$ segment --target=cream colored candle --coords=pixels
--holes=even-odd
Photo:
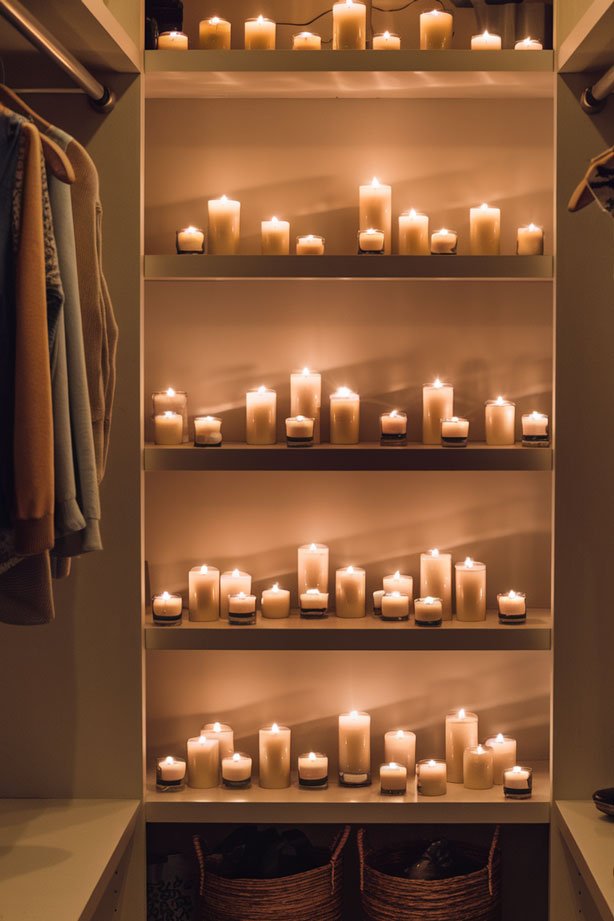
[[[327,592],[323,592],[316,588],[312,588],[300,593],[300,606],[301,616],[309,618],[315,618],[324,616],[327,613],[329,596]]]
[[[374,612],[381,616],[381,608],[383,596],[387,593],[383,590],[377,590],[373,592],[373,608]]]
[[[515,43],[514,49],[524,51],[538,51],[543,50],[543,44],[538,40],[528,37],[524,39]]]
[[[201,416],[194,419],[195,445],[200,447],[209,446],[220,446],[222,443],[222,438],[221,427],[222,423],[221,419],[210,416]]]
[[[233,625],[253,625],[256,621],[256,610],[257,600],[255,595],[240,592],[228,595],[228,616],[229,622]]]
[[[344,713],[339,716],[339,777],[341,785],[362,785],[370,782],[371,759],[370,750],[370,732],[371,718],[368,713],[355,711]]]
[[[235,255],[238,251],[240,239],[240,215],[241,207],[240,202],[229,199],[224,194],[221,198],[208,201],[209,251],[210,255]]]
[[[290,384],[291,388],[291,413],[294,417],[301,415],[307,418],[314,419],[314,441],[319,444],[320,438],[320,426],[322,379],[320,373],[305,367],[301,371],[292,371]]]
[[[183,419],[180,414],[171,411],[167,411],[162,414],[154,416],[154,438],[155,444],[168,446],[175,445],[183,444]]]
[[[445,728],[446,760],[448,781],[454,783],[463,783],[464,760],[464,753],[467,748],[475,748],[478,744],[478,718],[476,714],[462,709],[449,712],[446,717]]]
[[[157,50],[170,50],[179,51],[188,50],[189,44],[188,36],[184,33],[180,31],[168,31],[160,34],[158,38]]]
[[[542,228],[532,223],[527,226],[519,227],[517,231],[517,246],[516,250],[518,256],[530,256],[543,255],[544,249],[544,233]]]
[[[290,592],[285,589],[281,589],[276,582],[270,590],[264,590],[262,594],[261,604],[262,616],[268,619],[282,619],[290,617]]]
[[[413,777],[415,773],[416,736],[413,732],[403,729],[389,731],[385,733],[384,744],[384,757],[387,762],[394,762],[406,766],[408,777]]]
[[[531,797],[532,793],[532,769],[516,765],[512,768],[504,771],[504,777],[503,784],[505,797],[511,799],[527,799]]]
[[[221,763],[222,779],[225,785],[231,787],[239,786],[243,787],[249,784],[251,780],[252,764],[252,758],[248,755],[234,751],[232,755],[224,757]]]
[[[219,620],[220,611],[220,573],[216,567],[205,565],[193,567],[189,573],[189,608],[190,620],[196,622],[206,622]]]
[[[181,596],[164,591],[160,594],[153,597],[152,604],[152,611],[154,620],[163,624],[166,621],[172,624],[181,619],[183,604]]]
[[[429,255],[430,251],[429,242],[429,219],[427,215],[419,213],[412,209],[399,215],[399,240],[398,249],[400,255]]]
[[[451,620],[452,616],[452,557],[451,553],[441,552],[436,548],[420,555],[420,592],[422,597],[431,596],[442,599],[443,620]]]
[[[373,228],[384,232],[385,236],[384,250],[386,254],[391,254],[392,228],[392,186],[381,184],[378,178],[374,177],[369,185],[361,185],[359,191],[359,230],[363,232]]]
[[[158,786],[172,785],[178,787],[184,782],[186,771],[186,763],[184,759],[171,756],[158,759],[156,766],[156,780]]]
[[[395,409],[388,413],[385,413],[380,416],[380,431],[382,436],[407,436],[407,414]]]
[[[499,593],[497,596],[499,615],[504,618],[520,618],[524,619],[526,616],[526,597],[525,593],[518,593],[512,590],[506,593]]]
[[[486,739],[485,746],[493,751],[493,783],[496,785],[503,785],[504,772],[511,769],[516,764],[517,752],[517,743],[515,739],[503,736],[500,732],[496,737]]]
[[[414,600],[415,619],[416,625],[421,626],[439,626],[443,619],[443,607],[441,599],[433,596],[428,596]]]
[[[385,592],[381,600],[381,616],[383,621],[397,621],[408,620],[410,609],[410,599],[408,595],[395,591],[393,592]]]
[[[242,592],[247,595],[251,594],[252,577],[247,573],[243,572],[238,569],[231,571],[222,572],[220,579],[220,615],[223,619],[228,617],[228,600],[230,595]]]
[[[328,592],[329,554],[329,548],[322,544],[312,543],[298,547],[298,585],[299,593],[315,588],[323,592]]]
[[[307,786],[322,786],[326,784],[328,780],[328,757],[324,754],[317,752],[309,752],[299,756],[298,761],[298,770],[299,784]]]
[[[217,16],[199,22],[199,48],[206,50],[229,50],[231,46],[231,23]]]
[[[188,785],[193,788],[202,789],[217,787],[219,783],[220,757],[219,740],[200,735],[201,736],[187,740],[187,759]]]
[[[310,51],[317,50],[321,50],[322,41],[320,35],[308,31],[304,31],[293,36],[293,50],[297,50],[301,51],[306,50]]]
[[[296,248],[297,255],[314,255],[319,256],[324,255],[325,249],[325,238],[321,236],[309,234],[297,237]]]
[[[290,225],[288,221],[280,220],[275,216],[269,221],[261,221],[261,243],[262,255],[289,255]]]
[[[458,239],[458,234],[454,231],[444,228],[434,232],[431,237],[431,254],[455,254],[457,249]]]
[[[447,771],[445,762],[437,759],[426,759],[419,762],[416,767],[417,785],[417,791],[420,795],[427,796],[438,796],[447,794]]]
[[[410,600],[413,600],[413,577],[411,576],[402,574],[397,570],[394,574],[385,576],[383,580],[383,587],[385,592],[399,592],[408,596]]]
[[[491,33],[486,30],[482,33],[471,37],[471,50],[501,50],[502,46],[501,36]]]
[[[186,392],[181,390],[177,392],[173,387],[169,387],[164,391],[157,391],[152,394],[153,410],[154,415],[163,415],[168,412],[178,413],[182,417],[183,423],[182,441],[188,442],[188,396]]]
[[[382,32],[373,36],[373,50],[401,50],[401,40],[399,35],[387,31]]]
[[[483,621],[486,616],[486,567],[484,563],[475,561],[468,556],[463,563],[455,563],[456,615],[459,621],[468,622]]]
[[[245,22],[245,50],[274,50],[276,43],[276,23],[260,15],[257,18],[249,19]]]
[[[547,440],[549,436],[548,432],[549,420],[548,415],[535,411],[528,414],[523,414],[521,419],[522,425],[523,441],[534,441],[538,442]]]
[[[369,228],[365,230],[358,233],[359,244],[359,253],[367,254],[372,253],[380,253],[384,250],[385,238],[383,231],[373,228]]]
[[[380,791],[382,795],[395,795],[400,796],[406,794],[408,770],[405,765],[394,762],[390,762],[380,766]]]
[[[291,763],[291,729],[274,723],[259,730],[259,786],[265,789],[282,789],[290,786]]]
[[[333,4],[333,50],[366,50],[366,33],[367,27],[366,6],[363,0],[342,0]]]
[[[469,421],[463,417],[451,416],[453,417],[441,419],[441,440],[443,445],[466,445],[469,432]]]
[[[349,566],[342,569],[338,569],[336,573],[336,616],[342,618],[361,618],[366,616],[366,574],[364,569],[357,567]]]
[[[496,446],[514,445],[515,441],[515,404],[499,395],[496,400],[488,400],[485,405],[485,437],[487,445]]]
[[[313,418],[308,418],[301,415],[294,417],[290,417],[285,420],[286,438],[288,446],[309,446],[313,444],[314,440],[314,427],[315,423]]]
[[[183,229],[177,231],[176,238],[176,246],[178,254],[185,254],[204,253],[204,248],[205,234],[201,229],[190,225]]]
[[[219,756],[221,760],[232,755],[234,751],[234,733],[230,725],[217,722],[205,724],[201,730],[201,734],[207,738],[217,740],[219,744]]]
[[[330,444],[355,444],[359,442],[360,417],[360,396],[346,387],[340,387],[335,393],[330,395]]]
[[[452,386],[444,383],[437,377],[433,384],[426,384],[423,388],[423,444],[440,444],[441,438],[441,420],[453,416],[453,405],[454,391]]]
[[[466,789],[478,790],[489,789],[493,786],[493,770],[494,758],[492,750],[481,745],[466,749],[463,756],[463,783]]]
[[[420,50],[436,50],[447,49],[451,47],[453,34],[453,18],[452,14],[435,9],[429,12],[420,13]]]
[[[246,398],[246,443],[253,445],[267,445],[276,443],[276,420],[277,398],[276,392],[263,386],[247,391]]]
[[[471,255],[500,255],[500,235],[501,213],[499,208],[492,207],[484,203],[477,207],[470,209],[470,243]]]

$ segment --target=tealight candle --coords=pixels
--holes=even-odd
[[[370,732],[371,718],[368,713],[355,711],[339,715],[339,781],[342,786],[362,786],[370,784],[371,780],[370,769]]]
[[[255,595],[240,592],[228,596],[228,620],[231,625],[252,625],[256,623],[256,608],[257,600]]]
[[[488,400],[485,405],[485,435],[487,444],[493,446],[513,445],[515,441],[515,404],[499,395],[496,400]]]
[[[377,177],[374,177],[369,185],[360,185],[359,194],[359,203],[360,221],[359,228],[362,233],[376,227],[385,234],[384,250],[386,254],[391,254],[392,226],[392,186],[382,184]]]
[[[399,215],[399,240],[398,247],[400,255],[426,255],[430,254],[429,239],[429,219],[427,215],[419,213],[412,209]]]
[[[463,783],[464,761],[464,753],[467,748],[475,748],[478,744],[478,718],[476,714],[463,708],[449,712],[446,716],[445,727],[446,760],[448,780],[453,783]]]
[[[307,788],[325,788],[328,784],[328,757],[324,754],[317,752],[309,752],[299,756],[298,761],[298,772],[299,786]]]
[[[366,6],[363,0],[341,0],[341,2],[335,2],[333,6],[333,50],[366,50],[366,37],[367,23]]]
[[[409,619],[410,597],[406,594],[396,591],[391,592],[385,592],[381,600],[381,617],[383,621],[405,621]]]
[[[447,794],[447,774],[446,763],[439,759],[425,759],[418,762],[416,767],[417,783],[417,791],[420,795],[427,796],[438,796]]]
[[[517,245],[516,249],[517,255],[524,256],[530,256],[543,255],[544,249],[544,232],[542,228],[532,223],[523,227],[519,227],[517,231]]]
[[[441,420],[451,417],[453,413],[453,405],[454,391],[452,386],[444,383],[438,377],[432,384],[424,384],[423,389],[423,444],[441,444]]]
[[[384,250],[385,236],[383,231],[372,228],[367,229],[358,233],[358,254],[376,255],[383,254]]]
[[[445,255],[452,254],[456,254],[458,241],[458,234],[454,231],[443,228],[438,231],[434,232],[431,237],[431,254],[441,254]]]
[[[338,569],[336,573],[336,616],[343,618],[361,618],[366,616],[365,604],[366,588],[366,574],[364,569],[357,567],[349,566],[342,569]]]
[[[201,734],[210,739],[217,739],[219,744],[219,750],[220,760],[231,756],[234,751],[234,732],[230,726],[216,721],[213,723],[206,723],[201,730]]]
[[[275,391],[264,386],[260,386],[247,392],[246,397],[246,443],[253,445],[267,445],[276,443],[276,420],[277,396]]]
[[[377,616],[381,616],[381,612],[382,598],[387,593],[383,590],[377,590],[373,592],[373,613]]]
[[[199,47],[204,50],[229,50],[231,46],[231,23],[217,16],[199,22]]]
[[[509,624],[521,624],[526,622],[526,593],[511,591],[504,593],[497,594],[499,618],[500,623]]]
[[[177,791],[183,788],[185,780],[186,770],[186,763],[185,759],[172,756],[167,756],[157,760],[156,767],[156,786],[159,792],[168,792]]]
[[[282,789],[290,786],[290,775],[291,729],[274,723],[259,730],[259,786],[265,789]]]
[[[304,31],[293,36],[293,50],[321,50],[322,41],[320,35],[308,31]]]
[[[408,772],[406,766],[395,762],[380,765],[380,791],[381,795],[403,796],[406,792],[407,786],[407,776]]]
[[[238,752],[233,752],[232,755],[224,757],[221,762],[222,780],[224,787],[231,789],[243,789],[248,788],[251,784],[252,758],[248,755]]]
[[[183,444],[183,419],[181,414],[170,411],[165,411],[164,413],[154,416],[154,438],[155,444],[169,446]]]
[[[505,798],[518,800],[531,798],[532,794],[532,769],[516,765],[510,770],[504,771],[503,789]]]
[[[205,250],[205,234],[201,229],[190,225],[190,226],[176,232],[176,249],[178,254],[204,254]]]
[[[515,43],[514,48],[515,50],[528,51],[536,51],[543,50],[543,44],[538,40],[528,37]]]
[[[280,220],[274,216],[268,221],[261,221],[261,247],[262,255],[289,255],[290,225],[288,221]]]
[[[183,602],[182,601],[182,596],[165,591],[160,594],[153,597],[152,602],[152,614],[154,623],[161,626],[170,625],[174,625],[181,623]]]
[[[206,789],[218,786],[220,765],[219,740],[201,736],[187,740],[187,762],[188,784],[191,788]]]
[[[452,617],[452,557],[450,553],[442,552],[435,548],[420,554],[420,593],[423,598],[429,596],[441,599],[443,619],[449,621]]]
[[[316,588],[312,588],[300,593],[300,617],[307,619],[316,619],[323,618],[327,614],[329,597],[328,592],[323,592]]]
[[[270,590],[263,590],[262,595],[261,604],[262,616],[267,619],[282,619],[290,617],[290,592],[285,589],[280,589],[279,584],[276,582]]]
[[[247,594],[251,593],[252,578],[249,574],[238,569],[233,569],[235,570],[223,572],[220,578],[220,615],[223,619],[228,617],[228,599],[231,594],[236,594],[240,592]]]
[[[222,443],[221,427],[222,423],[221,419],[211,416],[199,416],[194,418],[194,428],[195,432],[194,443],[196,447],[220,447]]]
[[[240,237],[240,215],[241,207],[240,202],[229,199],[224,195],[219,199],[208,200],[209,254],[214,255],[234,255],[238,252]]]
[[[415,600],[414,605],[416,626],[423,627],[437,627],[441,626],[443,617],[442,612],[442,599],[430,596],[426,596]]]
[[[347,387],[341,387],[330,396],[330,444],[355,444],[359,442],[360,411],[360,396]]]
[[[492,750],[481,745],[476,745],[478,746],[466,749],[463,756],[463,783],[465,788],[476,790],[490,789],[493,785],[493,772],[494,758]]]
[[[526,446],[548,446],[550,441],[549,436],[549,419],[547,415],[533,410],[530,414],[522,414],[522,443]]]
[[[490,33],[486,30],[482,34],[471,36],[471,50],[501,50],[502,46],[501,36]]]
[[[276,43],[276,23],[260,15],[258,17],[249,19],[245,23],[245,50],[274,50]]]
[[[314,431],[315,419],[299,415],[298,416],[287,418],[285,422],[286,430],[286,442],[289,447],[305,447],[312,446],[314,441]]]
[[[383,413],[380,417],[380,444],[388,446],[401,446],[407,444],[407,413],[395,409],[387,413]]]
[[[468,556],[464,562],[455,563],[456,612],[457,620],[465,622],[485,621],[486,613],[486,567],[484,563],[475,561]]]
[[[373,35],[373,50],[401,50],[401,39],[399,35],[386,31]]]
[[[383,585],[384,591],[388,593],[393,592],[399,592],[405,594],[409,597],[410,603],[413,598],[413,577],[408,575],[401,574],[398,569],[394,574],[383,577]]]
[[[462,447],[466,447],[468,441],[469,421],[465,418],[454,416],[441,419],[441,442],[443,446]]]
[[[389,731],[385,733],[384,742],[384,756],[387,762],[394,762],[405,766],[409,777],[414,777],[415,771],[416,736],[414,732],[404,729],[398,729]]]
[[[470,208],[470,245],[471,255],[500,255],[500,235],[501,213],[499,208],[491,207],[484,202],[478,207]]]
[[[451,47],[453,31],[453,18],[452,14],[435,9],[429,12],[420,13],[420,50],[434,50],[447,49]]]
[[[312,543],[298,547],[298,585],[299,593],[315,588],[323,592],[328,591],[329,553],[329,548],[322,544]]]
[[[179,51],[188,50],[189,44],[188,36],[181,31],[177,31],[173,30],[160,33],[157,45],[158,50],[170,50]]]
[[[486,747],[492,750],[494,759],[493,766],[493,783],[496,785],[503,785],[505,771],[511,769],[516,764],[517,750],[517,744],[515,739],[503,736],[500,732],[496,737],[487,739],[485,743]]]
[[[320,440],[320,423],[322,380],[320,373],[305,367],[301,370],[293,371],[291,375],[290,386],[291,397],[290,401],[292,417],[303,416],[314,421],[314,440],[317,444]]]
[[[296,246],[296,254],[307,256],[312,255],[319,256],[324,255],[325,249],[325,237],[318,235],[309,234],[297,237]]]
[[[209,565],[195,566],[189,571],[189,613],[190,621],[197,622],[203,622],[218,621],[220,612],[220,574],[217,568]]]

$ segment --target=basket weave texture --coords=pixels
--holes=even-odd
[[[480,869],[465,875],[448,879],[431,881],[406,879],[383,872],[377,866],[406,866],[419,857],[426,846],[425,842],[386,847],[376,852],[369,851],[364,827],[358,831],[358,845],[360,864],[361,898],[364,911],[369,921],[499,921],[501,909],[501,864],[498,843],[500,830],[497,826],[489,850],[466,844],[457,845],[469,859],[475,860]]]
[[[207,860],[201,839],[196,835],[193,840],[200,869],[200,890],[201,902],[200,915],[204,921],[341,921],[342,916],[343,868],[343,851],[350,833],[350,829],[347,825],[339,834],[332,844],[330,861],[322,867],[294,875],[276,879],[229,879],[221,877],[207,869]]]

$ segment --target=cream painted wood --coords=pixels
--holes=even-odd
[[[582,14],[562,38],[558,55],[558,71],[571,72],[602,69],[607,70],[614,60],[614,2],[610,0],[593,0],[593,2],[581,4]],[[560,12],[559,29],[564,32],[563,13],[570,3],[559,4]]]
[[[575,862],[602,921],[614,921],[614,825],[608,817],[597,811],[592,801],[557,801],[555,805],[555,828],[559,831]]]

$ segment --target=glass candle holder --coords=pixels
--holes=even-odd
[[[179,51],[188,50],[189,44],[189,40],[187,35],[181,31],[176,30],[159,33],[157,45],[158,50],[168,50]]]
[[[321,50],[322,42],[321,35],[307,31],[304,31],[297,34],[293,35],[293,50],[297,50],[301,51],[305,50],[310,51]]]
[[[371,785],[370,735],[371,717],[367,712],[354,711],[340,715],[338,728],[339,738],[339,782],[341,786],[356,787]]]
[[[185,758],[169,755],[157,759],[156,764],[156,788],[158,792],[176,792],[184,789],[186,774],[186,762]]]
[[[252,625],[256,623],[256,606],[257,600],[255,595],[241,592],[229,595],[228,602],[228,619],[230,624],[242,626],[247,625]]]
[[[433,233],[431,237],[431,254],[440,255],[451,255],[456,254],[458,242],[458,234],[454,231],[443,228]]]
[[[390,796],[401,796],[405,795],[407,788],[407,765],[390,762],[380,765],[380,791],[381,795]]]
[[[152,596],[152,614],[154,624],[162,626],[176,625],[181,623],[182,617],[182,609],[183,605],[181,596],[164,591],[160,594]]]
[[[221,760],[221,770],[223,786],[229,789],[248,789],[251,785],[252,763],[252,759],[249,755],[238,752],[233,752],[232,755],[228,755]]]
[[[181,230],[176,230],[176,250],[178,254],[197,254],[201,255],[205,253],[205,234],[203,230],[193,226],[189,226]]]
[[[522,592],[516,592],[511,590],[506,593],[499,593],[497,597],[499,618],[499,622],[503,624],[522,624],[526,622],[526,594]]]
[[[533,773],[532,768],[528,767],[515,766],[510,769],[504,771],[503,778],[503,791],[506,799],[521,800],[525,800],[531,798],[532,794],[533,780]]]
[[[358,232],[358,254],[371,255],[383,255],[385,248],[385,236],[384,231],[376,229],[371,228]]]
[[[539,412],[534,411],[529,414],[522,414],[522,442],[523,446],[539,447],[548,447],[550,443],[549,428],[549,419],[547,415]]]
[[[383,446],[402,446],[407,444],[407,413],[395,409],[387,413],[380,414],[380,444]]]
[[[298,774],[299,786],[305,788],[315,788],[320,789],[327,788],[328,784],[328,757],[324,754],[317,752],[309,752],[299,756],[298,761]]]
[[[519,227],[517,231],[517,240],[516,251],[517,255],[526,256],[532,256],[543,255],[544,251],[544,232],[542,228],[532,223],[523,227]]]
[[[516,42],[514,46],[514,50],[527,51],[538,51],[543,50],[543,44],[538,40],[528,37],[524,39]]]
[[[383,33],[374,34],[372,44],[373,50],[401,50],[401,39],[399,35],[385,30]]]
[[[181,390],[177,391],[173,387],[169,387],[165,390],[152,392],[152,403],[154,420],[159,416],[163,416],[167,413],[174,413],[182,416],[182,441],[188,442],[188,396],[186,392]],[[172,437],[176,439],[176,433],[173,427],[170,423],[166,424],[162,422],[160,425],[160,435],[163,439],[166,436],[171,437],[167,429],[172,430]],[[168,443],[162,441],[156,443]],[[154,431],[156,426],[154,421]]]
[[[441,598],[431,596],[415,599],[414,605],[416,626],[423,627],[441,627],[443,618],[443,602]]]
[[[382,590],[377,590],[373,592],[373,614],[378,617],[381,616],[382,600],[386,592],[383,588]]]
[[[381,600],[381,617],[382,621],[394,621],[399,622],[409,620],[410,606],[410,598],[407,594],[396,591],[385,592]]]
[[[318,235],[309,234],[296,237],[296,255],[314,255],[319,256],[324,255],[325,249],[325,237]]]
[[[469,428],[469,421],[461,417],[453,416],[441,420],[441,442],[442,446],[457,447],[467,447]]]
[[[221,430],[222,420],[216,417],[210,416],[199,416],[194,418],[194,445],[197,447],[221,447],[222,443],[222,435]]]
[[[300,617],[306,619],[320,619],[326,617],[328,609],[329,596],[328,592],[323,592],[316,588],[312,588],[300,593]]]
[[[309,447],[313,446],[314,441],[315,419],[301,415],[297,415],[286,419],[286,442],[288,447]]]
[[[420,795],[427,796],[439,796],[447,794],[447,774],[446,761],[439,759],[423,759],[417,763],[416,767],[417,785],[417,791]]]

